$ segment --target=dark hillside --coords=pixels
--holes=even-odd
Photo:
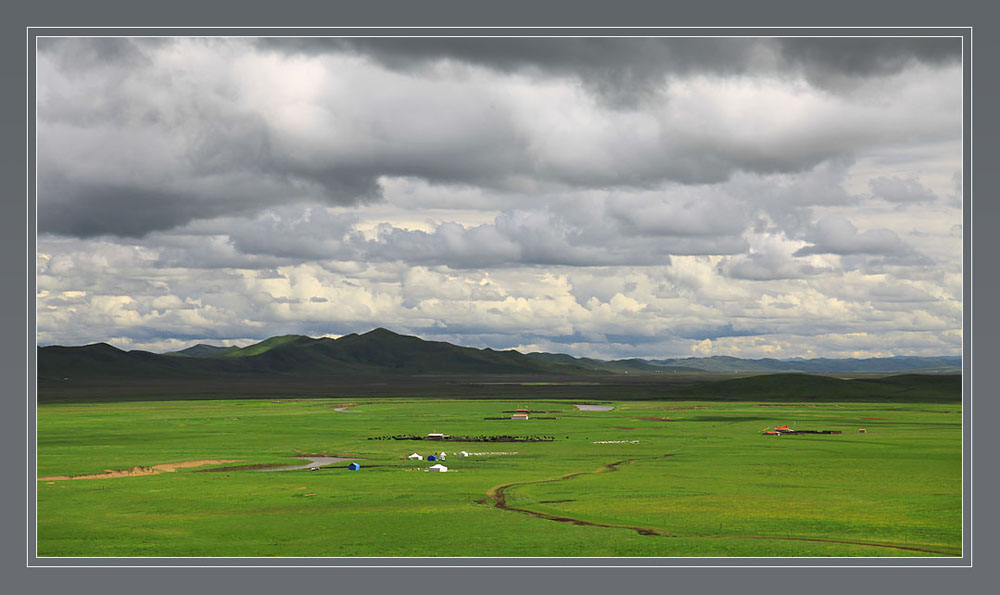
[[[351,334],[336,339],[286,335],[241,348],[200,345],[169,354],[121,350],[103,343],[77,347],[54,346],[38,348],[38,384],[40,400],[64,399],[207,398],[277,395],[340,396],[428,396],[484,398],[629,399],[781,401],[917,401],[956,402],[961,400],[961,377],[957,375],[905,375],[851,379],[805,374],[788,374],[705,372],[684,365],[660,366],[638,359],[609,362],[565,355],[469,348],[402,335],[381,328],[362,334]],[[729,366],[750,360],[719,358]]]
[[[275,337],[244,348],[213,349],[209,346],[195,346],[181,356],[135,351],[126,352],[106,344],[71,347],[52,346],[38,349],[38,377],[40,382],[72,382],[84,379],[101,380],[140,378],[147,381],[169,378],[184,377],[192,379],[246,375],[261,377],[364,375],[515,374],[578,374],[592,372],[577,366],[536,361],[515,351],[499,351],[461,347],[441,342],[429,342],[416,337],[399,335],[382,328],[360,335],[353,334],[336,339],[316,339],[294,335]]]
[[[163,354],[165,355],[189,357],[213,357],[225,354],[234,350],[238,350],[238,347],[223,347],[204,344],[199,344],[179,351]]]
[[[789,372],[819,374],[852,373],[905,373],[923,370],[927,373],[939,373],[950,374],[961,373],[962,356],[922,357],[854,358],[840,359],[825,358],[780,360],[771,358],[755,359],[746,359],[727,356],[714,356],[652,360],[648,363],[667,368],[674,368],[679,366],[713,372],[766,372],[770,373]]]
[[[675,398],[683,395],[693,398],[715,400],[798,402],[821,401],[861,401],[866,402],[897,401],[960,402],[962,379],[957,375],[906,375],[875,378],[848,379],[802,374],[766,374],[735,379],[691,384],[672,391]]]

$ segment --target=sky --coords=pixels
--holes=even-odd
[[[962,353],[962,46],[956,38],[137,38],[39,38],[37,48],[37,339],[40,345],[106,342],[124,349],[170,351],[201,343],[239,346],[282,333],[335,337],[378,327],[462,345],[604,358],[732,355],[747,358],[930,356]]]

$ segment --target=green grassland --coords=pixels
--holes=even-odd
[[[520,400],[513,396],[502,401],[416,398],[196,400],[44,404],[37,409],[37,477],[99,473],[105,470],[202,459],[238,459],[244,462],[219,466],[294,462],[297,453],[345,455],[361,462],[361,471],[349,471],[342,462],[317,472],[202,471],[193,469],[137,477],[37,482],[37,554],[43,556],[961,556],[961,409],[958,403],[843,402],[611,401],[613,412],[579,411],[567,400]],[[531,435],[555,437],[552,442],[480,443],[374,440],[368,437],[427,433],[435,430],[453,435]],[[761,429],[785,422],[801,429],[842,430],[842,435],[761,436]],[[554,420],[486,421],[520,405],[547,411]],[[423,473],[429,462],[403,460],[412,451],[428,455],[445,450],[451,473]],[[453,456],[459,450],[518,454]],[[496,489],[501,486],[508,509],[497,508]],[[355,402],[349,412],[334,409]]]

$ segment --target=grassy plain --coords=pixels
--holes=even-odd
[[[46,404],[38,407],[37,476],[76,475],[189,460],[239,459],[238,465],[296,462],[297,453],[345,455],[361,462],[361,471],[347,471],[345,461],[316,472],[205,471],[193,469],[137,477],[37,482],[38,556],[925,556],[961,554],[961,411],[959,403],[777,403],[698,401],[611,401],[613,412],[577,411],[568,400],[349,399],[306,399],[158,401]],[[487,443],[373,440],[368,437],[434,432],[458,435],[554,436],[553,442]],[[784,422],[801,429],[842,430],[843,435],[760,436],[762,428]],[[556,420],[486,421],[520,405],[547,411]],[[426,455],[446,450],[451,473],[425,473],[428,462],[403,460],[412,451]],[[496,490],[500,485],[507,508],[497,508]],[[458,451],[518,453],[451,455]]]

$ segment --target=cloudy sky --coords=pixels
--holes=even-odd
[[[39,343],[73,345],[104,341],[126,349],[175,350],[197,343],[238,344],[286,333],[335,336],[379,327],[469,346],[551,351],[606,358],[729,355],[744,357],[852,357],[959,354],[962,336],[962,55],[958,38],[748,38],[570,39],[44,38],[37,43],[37,314]]]

